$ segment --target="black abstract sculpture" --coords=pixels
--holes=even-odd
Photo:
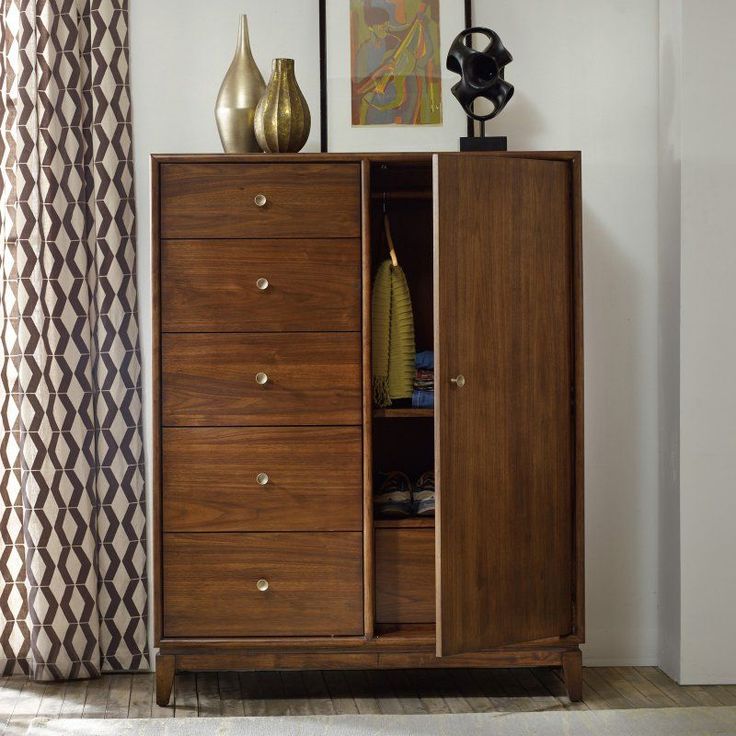
[[[470,119],[480,121],[481,137],[461,138],[460,150],[507,150],[507,137],[485,137],[485,122],[495,117],[502,111],[513,95],[514,87],[504,79],[504,67],[512,61],[513,57],[503,44],[497,33],[488,28],[474,27],[462,31],[454,40],[449,51],[446,63],[447,68],[462,78],[450,89]],[[476,50],[467,44],[467,40],[473,33],[487,36],[489,42],[484,50]],[[479,98],[483,98],[489,101],[493,107],[489,113],[482,115],[474,113],[474,101]]]

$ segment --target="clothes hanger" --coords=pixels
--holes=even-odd
[[[384,190],[383,195],[383,204],[384,226],[386,236],[389,248],[389,253],[392,265],[395,269],[399,265],[394,243],[391,232],[390,224],[386,208],[386,194]]]

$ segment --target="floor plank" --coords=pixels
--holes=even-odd
[[[130,705],[132,682],[132,674],[113,674],[108,676],[110,680],[110,686],[108,692],[108,696],[107,705],[105,713],[105,718],[127,718],[130,710]]]
[[[324,671],[324,676],[329,695],[335,709],[336,714],[358,714],[358,708],[344,673],[339,671]]]
[[[364,673],[359,671],[347,671],[345,676],[357,707],[359,714],[377,714],[381,712],[378,701],[371,691]]]
[[[251,672],[240,672],[239,677],[244,712],[246,716],[263,716],[267,715],[265,699],[262,696],[261,679],[257,673]]]
[[[648,680],[662,692],[672,699],[678,706],[685,707],[690,707],[697,706],[698,702],[682,688],[656,667],[635,667],[636,671]]]
[[[86,696],[82,717],[87,718],[104,718],[107,706],[108,695],[111,683],[111,676],[107,675],[102,675],[101,677],[95,678],[88,681]]]
[[[150,718],[152,715],[152,710],[155,694],[152,685],[151,678],[140,676],[136,676],[132,678],[129,704],[128,718]]]
[[[678,705],[675,701],[659,688],[646,678],[634,668],[626,667],[616,667],[616,672],[628,682],[632,684],[652,705],[652,707],[672,707]]]
[[[546,668],[537,668],[530,671],[533,675],[547,691],[551,695],[555,697],[560,707],[566,710],[588,710],[589,706],[585,701],[572,703],[569,699],[566,688],[562,680],[553,670]]]
[[[624,709],[632,707],[631,703],[613,686],[602,675],[599,668],[585,668],[583,672],[584,694],[587,688],[594,692],[597,697],[589,702],[590,709]]]
[[[22,688],[7,721],[5,725],[4,732],[8,736],[13,736],[25,734],[29,726],[32,719],[36,717],[41,703],[46,684],[32,681],[27,681]]]
[[[58,718],[61,713],[61,711],[68,682],[51,682],[45,684],[45,686],[37,714],[38,717],[53,718]]]
[[[193,673],[181,673],[175,676],[174,693],[174,717],[181,718],[194,717],[198,715],[198,708],[196,678]]]
[[[285,709],[285,714],[290,715],[310,715],[310,707],[306,695],[301,671],[285,671],[281,673],[282,685],[284,694],[283,705]]]
[[[480,713],[485,712],[493,712],[497,710],[492,700],[471,676],[468,670],[461,669],[457,669],[454,673],[459,689],[472,712]]]
[[[428,714],[445,714],[451,712],[450,708],[441,691],[436,680],[431,673],[425,670],[415,670],[407,673],[407,675],[415,684],[421,704]]]
[[[316,715],[333,715],[337,713],[332,702],[322,671],[306,671],[302,673],[302,678],[305,694],[308,699],[310,713]]]
[[[338,671],[308,671],[177,674],[172,706],[161,708],[155,704],[155,678],[153,674],[106,674],[99,678],[58,683],[35,683],[19,676],[0,678],[0,734],[22,734],[32,718],[106,717],[111,718],[165,718],[302,714],[322,715],[367,713],[404,714],[526,711],[564,709],[623,709],[736,705],[736,686],[679,686],[656,667],[608,667],[583,669],[583,703],[569,702],[560,670],[551,668],[525,669]]]
[[[196,674],[196,683],[197,709],[199,717],[218,717],[222,715],[222,703],[219,690],[218,675],[216,672],[204,672]]]
[[[83,716],[84,708],[86,701],[87,692],[90,680],[87,679],[83,680],[77,680],[67,683],[64,694],[64,699],[61,707],[60,718],[79,718]],[[141,674],[140,679],[143,680],[146,676]]]
[[[232,717],[245,716],[244,702],[241,691],[240,681],[237,672],[226,672],[224,673],[218,673],[218,678],[219,692],[222,703],[221,710],[223,716]]]

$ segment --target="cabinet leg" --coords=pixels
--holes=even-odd
[[[158,706],[163,707],[168,706],[174,682],[175,672],[175,656],[158,654],[156,657],[156,701]]]
[[[564,678],[570,701],[575,702],[582,701],[582,655],[581,650],[577,649],[572,651],[566,652],[562,656],[562,666]]]

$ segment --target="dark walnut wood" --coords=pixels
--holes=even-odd
[[[569,697],[572,702],[577,702],[583,700],[583,682],[582,655],[579,649],[563,653],[562,660],[562,666],[565,683]]]
[[[436,414],[438,573],[438,654],[448,655],[572,633],[573,530],[574,504],[571,391],[573,384],[572,197],[570,167],[564,162],[513,158],[471,158],[443,153],[437,157],[436,184],[437,241],[435,254]],[[467,383],[461,388],[450,380],[462,373]]]
[[[341,163],[281,164],[254,163],[181,163],[161,165],[161,238],[277,238],[360,237],[360,173],[358,164]],[[266,197],[266,205],[258,207],[255,200],[260,194]]]
[[[360,240],[300,240],[235,240],[163,241],[162,246],[162,324],[164,332],[239,332],[360,330]],[[256,282],[265,278],[269,284],[261,290]]]
[[[509,152],[485,154],[345,154],[156,156],[152,160],[152,193],[155,644],[160,647],[156,701],[168,702],[174,671],[258,669],[561,666],[572,700],[582,696],[579,646],[584,637],[582,280],[580,154],[567,152]],[[417,411],[399,405],[373,414],[371,377],[371,285],[375,266],[387,256],[382,233],[384,191],[397,249],[411,287],[418,347],[435,349],[436,410]],[[438,519],[373,519],[373,478],[378,471],[401,468],[414,479],[433,466],[438,476]],[[448,381],[461,372],[468,381],[461,390]],[[254,381],[259,370],[270,376],[264,387]],[[254,480],[260,471],[270,474],[265,487]],[[264,292],[254,282],[262,276],[271,282]],[[270,581],[266,592],[255,587],[261,577]],[[260,192],[267,197],[263,208],[253,201]]]
[[[163,434],[163,522],[165,531],[360,531],[362,527],[362,433],[359,427],[207,428],[165,428]],[[268,477],[265,485],[259,484],[257,477],[264,472]]]
[[[171,426],[288,425],[359,425],[362,421],[361,358],[360,333],[283,333],[276,334],[163,334],[162,339],[162,384],[163,424]],[[268,375],[268,381],[262,386],[255,381],[260,371]]]
[[[168,706],[174,683],[175,673],[175,656],[157,654],[155,666],[156,676],[156,701],[158,706],[163,707]]]
[[[378,528],[375,532],[376,576],[376,620],[377,624],[435,622],[434,548],[435,544],[433,529]]]
[[[163,593],[164,635],[168,637],[189,637],[325,635],[354,635],[363,633],[362,534],[353,532],[337,533],[291,533],[227,534],[164,534],[163,557]],[[262,592],[257,586],[259,580],[268,581],[268,589]]]

